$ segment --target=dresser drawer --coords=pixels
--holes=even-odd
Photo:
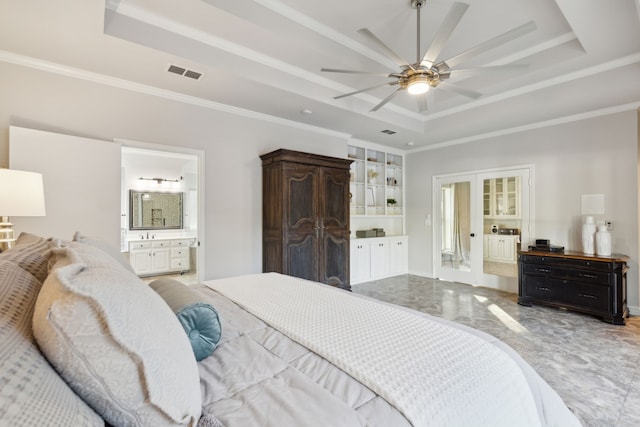
[[[611,295],[611,288],[608,287],[562,280],[531,276],[526,276],[523,280],[524,287],[523,292],[527,297],[579,307],[599,311],[607,311]]]
[[[611,277],[609,272],[594,270],[572,269],[554,265],[528,264],[523,264],[523,271],[525,275],[536,275],[558,279],[560,279],[598,284],[606,286],[610,286],[610,281]]]
[[[610,271],[611,267],[611,263],[579,259],[571,259],[549,256],[535,256],[522,254],[520,258],[521,261],[528,264],[538,264],[550,267],[560,267],[575,268],[599,271]]]

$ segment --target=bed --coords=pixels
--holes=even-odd
[[[172,287],[174,298],[140,281],[120,255],[97,240],[78,235],[70,242],[22,234],[15,247],[0,256],[0,426],[63,425],[177,425],[206,427],[263,426],[580,426],[579,422],[559,397],[516,352],[494,337],[462,325],[313,282],[272,273],[250,275],[205,282],[182,292],[179,283]],[[187,316],[174,308],[176,294],[192,297]],[[203,341],[205,327],[196,324],[201,317],[214,324],[215,342]]]

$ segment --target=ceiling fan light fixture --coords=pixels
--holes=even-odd
[[[406,81],[406,89],[409,94],[414,95],[420,95],[426,93],[429,89],[431,85],[430,81],[428,76],[423,74],[420,74],[409,77]]]
[[[421,79],[416,81],[408,83],[407,89],[408,93],[412,95],[420,95],[425,93],[429,90],[430,86],[426,79]]]

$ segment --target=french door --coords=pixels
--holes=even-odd
[[[433,186],[433,210],[434,214],[433,233],[433,265],[434,277],[445,280],[475,285],[480,285],[501,289],[509,289],[510,284],[517,275],[516,260],[517,247],[525,247],[533,232],[531,224],[530,186],[531,166],[490,171],[434,177]],[[500,253],[499,263],[491,263],[495,256],[491,242],[496,239],[485,238],[485,234],[491,234],[491,229],[494,225],[500,228],[514,229],[515,235],[502,239],[505,246]],[[494,269],[494,264],[500,268]],[[486,239],[488,248],[484,243]]]
[[[478,210],[478,200],[475,175],[457,175],[449,177],[435,177],[434,182],[434,273],[436,278],[475,285],[482,270],[482,215]]]

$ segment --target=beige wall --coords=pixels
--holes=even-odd
[[[581,210],[581,194],[605,194],[605,215],[599,219],[613,220],[612,245],[614,252],[626,254],[631,257],[628,288],[628,304],[639,311],[638,254],[638,116],[635,111],[621,113],[478,141],[442,149],[407,154],[407,227],[410,238],[410,271],[426,275],[432,274],[432,229],[425,225],[425,216],[433,211],[431,191],[433,175],[438,175],[529,164],[535,166],[532,183],[533,199],[533,238],[548,238],[554,243],[572,250],[580,250]]]
[[[206,159],[205,227],[206,279],[261,271],[261,172],[259,155],[278,148],[286,148],[342,157],[346,156],[347,136],[305,128],[298,128],[215,110],[0,62],[0,166],[8,167],[8,148],[9,126],[13,125],[109,141],[117,138],[204,150]],[[412,153],[407,156],[407,231],[410,237],[410,270],[426,275],[432,271],[431,229],[425,226],[425,215],[432,212],[431,191],[432,177],[436,175],[526,164],[534,164],[534,235],[574,249],[579,244],[580,194],[605,193],[607,219],[614,221],[613,250],[631,255],[629,279],[629,303],[635,307],[639,307],[638,268],[638,117],[635,112],[627,112],[430,151]]]
[[[261,271],[261,169],[259,155],[280,148],[285,148],[346,158],[347,139],[338,135],[305,129],[300,129],[187,104],[0,62],[0,166],[8,167],[9,129],[11,125],[107,141],[116,138],[203,150],[206,158],[205,229],[206,279],[216,278]],[[84,176],[77,179],[92,179]]]

